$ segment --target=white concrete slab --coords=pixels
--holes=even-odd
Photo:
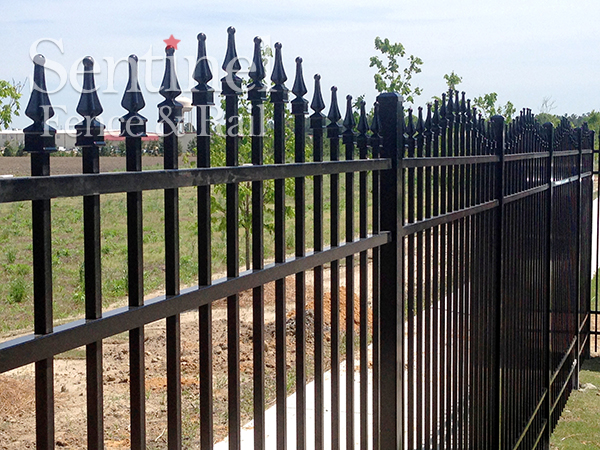
[[[315,446],[315,382],[307,384],[306,397],[306,434],[307,450],[313,450]],[[331,371],[324,373],[324,402],[325,406],[324,423],[324,433],[325,449],[331,449]],[[340,396],[341,400],[340,411],[340,448],[346,448],[346,404],[345,400],[346,390],[346,363],[342,362],[340,366]],[[287,398],[287,445],[289,450],[296,449],[296,395],[293,394]],[[360,383],[359,362],[355,360],[354,380],[355,402],[354,406],[355,416],[355,449],[360,449]],[[276,404],[266,411],[265,420],[266,450],[276,450]],[[252,421],[242,427],[241,438],[241,449],[253,449],[253,437],[254,423]],[[371,449],[372,437],[372,371],[369,369],[368,386],[368,404],[369,444]],[[214,446],[214,450],[228,450],[228,440],[225,439]]]

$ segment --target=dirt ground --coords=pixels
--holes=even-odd
[[[55,384],[56,448],[86,448],[86,409],[85,348],[80,348],[57,356],[55,360]],[[0,375],[0,449],[18,449],[35,448],[35,406],[33,364]],[[123,334],[105,340],[103,345],[104,357],[104,420],[106,448],[129,448],[129,391],[128,344],[127,335]],[[165,320],[145,326],[146,398],[147,443],[149,449],[167,448]],[[189,312],[181,316],[182,415],[183,421],[184,448],[197,448],[199,440],[198,391],[198,312]],[[215,442],[227,436],[227,328],[225,300],[213,304],[213,389]],[[252,419],[253,390],[252,385],[253,364],[252,343],[252,293],[248,291],[240,294],[240,334],[241,404],[243,424]],[[275,403],[275,307],[274,282],[265,286],[265,372],[267,404]],[[286,281],[287,318],[287,365],[289,390],[294,390],[295,368],[295,293],[293,276]],[[314,310],[312,277],[307,273],[306,302],[306,337],[307,379],[314,379]],[[331,335],[329,326],[331,314],[331,295],[326,291],[324,298],[325,332],[325,360],[329,361]],[[340,329],[344,331],[346,289],[342,286],[340,290]],[[359,298],[354,294],[355,312],[355,332],[358,336]],[[371,329],[372,317],[369,312],[368,321]],[[330,284],[326,279],[325,288]]]
[[[20,157],[0,157],[0,175],[27,176],[31,174],[30,159],[29,155]],[[50,157],[50,175],[61,175],[82,173],[82,157]],[[126,167],[126,161],[125,157],[100,157],[100,172],[124,171]],[[141,165],[145,168],[159,166],[163,164],[164,159],[160,156],[143,156]],[[181,157],[179,163],[183,168],[183,161]],[[195,160],[195,158],[190,159]]]

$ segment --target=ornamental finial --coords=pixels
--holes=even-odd
[[[315,74],[314,78],[315,82],[315,87],[311,104],[311,109],[315,111],[315,115],[322,115],[321,112],[325,107],[324,101],[322,96],[320,83],[321,77],[319,74]]]
[[[30,99],[25,112],[26,116],[33,120],[36,123],[42,123],[54,116],[54,111],[51,105],[46,86],[44,64],[45,66],[45,57],[39,53],[33,58],[34,66],[34,84]]]
[[[194,70],[193,79],[199,83],[192,90],[192,105],[199,106],[214,105],[214,89],[209,86],[208,83],[213,77],[207,57],[206,44],[206,36],[203,32],[197,35],[198,45],[198,49],[196,65]]]
[[[121,136],[130,137],[146,136],[146,125],[147,119],[138,113],[144,108],[145,103],[138,81],[138,59],[136,55],[130,55],[128,59],[129,69],[129,80],[121,104],[128,113],[120,119],[121,125]]]
[[[91,121],[102,113],[103,109],[98,98],[97,91],[95,85],[93,69],[94,61],[92,57],[88,56],[83,59],[84,72],[83,77],[83,86],[80,98],[76,111],[85,118]]]
[[[331,89],[331,103],[329,111],[327,117],[330,121],[330,126],[339,126],[337,122],[341,119],[341,115],[339,109],[337,101],[337,87],[333,86]]]
[[[297,57],[295,61],[296,63],[296,70],[295,81],[292,90],[296,97],[292,102],[292,114],[296,115],[300,115],[308,113],[308,101],[302,97],[307,93],[307,89],[304,82],[303,76],[302,65],[302,61],[303,61],[301,57]]]
[[[175,70],[174,54],[175,50],[173,46],[167,46],[165,50],[166,54],[165,70],[159,93],[166,99],[158,105],[159,111],[159,123],[164,123],[168,121],[172,124],[176,124],[181,121],[183,114],[183,106],[176,99],[181,93],[181,89],[178,82]]]
[[[347,94],[346,101],[346,111],[343,123],[344,128],[344,135],[353,135],[353,129],[356,124],[353,113],[352,108],[352,96]]]

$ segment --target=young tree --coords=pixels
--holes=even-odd
[[[249,82],[243,78],[242,83],[243,92],[239,97],[238,119],[239,123],[238,133],[239,137],[238,160],[239,165],[250,164],[252,160],[251,112],[252,106],[248,99],[247,92]],[[250,269],[251,257],[252,210],[252,187],[250,182],[243,182],[238,185],[239,228],[242,232],[242,236],[246,269]],[[227,128],[226,124],[214,124],[211,134],[211,166],[224,166],[226,158],[225,147]],[[220,195],[212,195],[212,221],[216,231],[226,232],[226,185],[216,185],[213,190]],[[274,164],[274,152],[273,148],[274,130],[272,125],[274,117],[274,106],[269,100],[263,104],[264,110],[264,120],[266,124],[264,131],[264,149],[263,164]],[[273,180],[266,180],[263,185],[265,225],[266,232],[274,232],[273,222],[275,193]],[[294,119],[289,108],[285,108],[285,146],[286,162],[294,162]],[[294,179],[286,179],[285,187],[286,195],[294,195]],[[261,52],[263,61],[272,56],[272,51],[270,47],[264,47]],[[286,217],[293,217],[294,211],[291,206],[286,206]],[[310,157],[310,145],[306,145],[307,161]],[[221,108],[225,111],[225,99],[221,98]]]
[[[446,74],[443,76],[449,89],[454,91],[458,85],[462,82],[462,77],[458,76],[453,70],[450,74]]]
[[[13,116],[19,116],[19,111],[20,107],[19,100],[21,96],[21,92],[23,87],[22,83],[18,83],[14,81],[10,82],[4,80],[0,80],[0,128],[8,128],[11,122]]]
[[[508,101],[504,106],[500,105],[497,105],[497,93],[493,92],[488,94],[474,98],[473,103],[483,114],[484,118],[488,119],[495,115],[501,115],[505,117],[506,122],[510,122],[515,114],[516,110],[512,102]]]
[[[378,56],[371,56],[369,67],[377,67],[377,72],[374,76],[375,86],[378,92],[397,92],[403,95],[405,100],[410,103],[414,103],[414,97],[421,94],[422,89],[418,87],[412,87],[411,82],[413,75],[421,72],[421,66],[423,62],[420,58],[413,55],[408,56],[407,66],[402,69],[400,60],[406,56],[406,51],[404,47],[401,43],[390,43],[388,38],[382,39],[376,36],[375,41],[375,49],[381,52],[386,57],[386,63]]]

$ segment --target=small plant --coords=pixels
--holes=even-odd
[[[27,298],[27,284],[24,279],[19,277],[11,281],[9,291],[9,303],[20,303]]]
[[[16,253],[14,249],[8,249],[6,254],[7,256],[7,263],[10,264],[14,264],[16,259]]]

